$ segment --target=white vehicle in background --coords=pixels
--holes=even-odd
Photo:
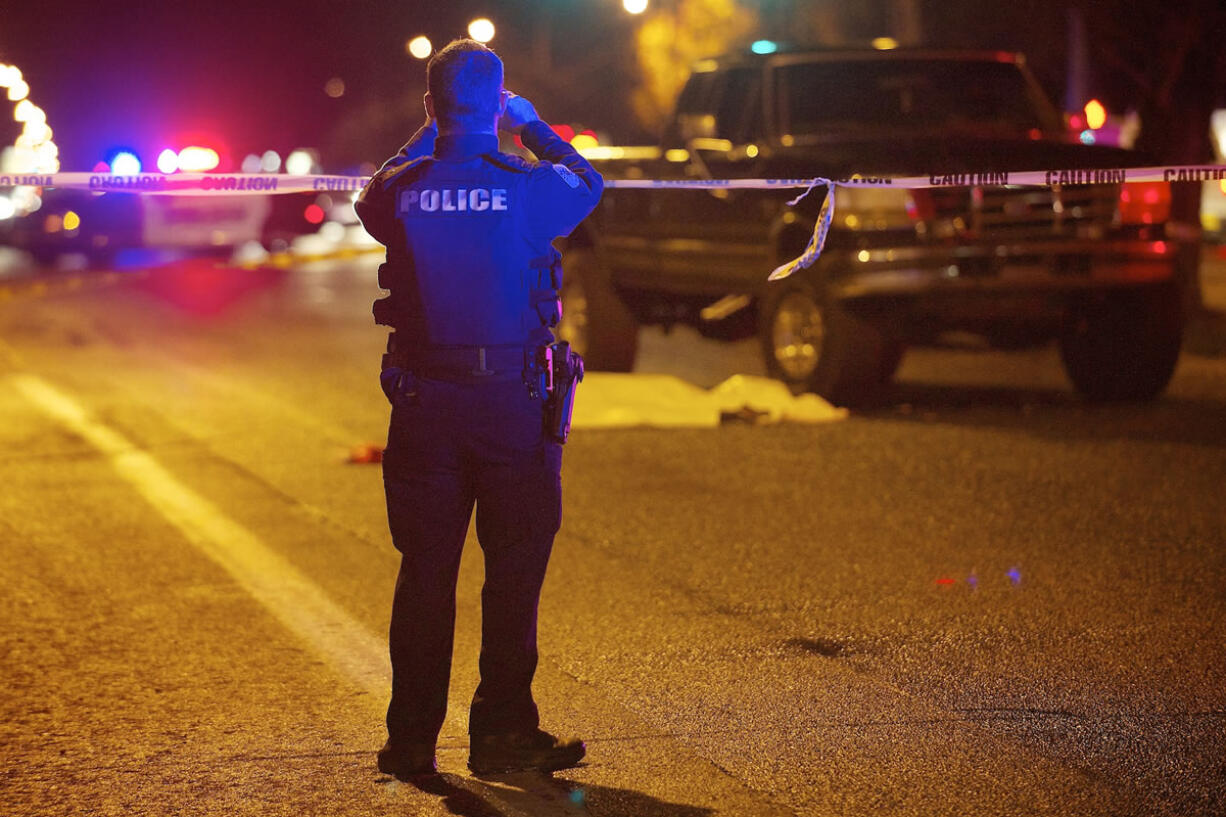
[[[240,246],[250,241],[262,241],[264,228],[272,209],[268,196],[200,196],[141,196],[139,203],[141,214],[141,244],[147,248],[211,249]]]
[[[312,192],[275,195],[143,195],[114,191],[104,193],[34,187],[35,200],[0,222],[0,243],[29,253],[42,265],[55,265],[65,256],[74,256],[97,268],[113,265],[119,252],[138,249],[196,254],[211,253],[227,254],[238,248],[258,244],[270,251],[286,250],[296,237],[317,232],[336,208],[332,196]],[[219,168],[216,150],[191,145],[179,151],[167,149],[158,157],[157,170],[169,174],[177,171],[208,172]],[[140,162],[133,154],[124,152],[111,157],[109,164],[95,170],[123,175],[141,172]],[[285,170],[303,174],[319,171],[317,157],[305,151],[297,151],[289,158],[298,160],[294,168]],[[264,153],[264,164],[251,169],[245,161],[242,171],[273,173],[281,169],[281,158],[271,151]]]

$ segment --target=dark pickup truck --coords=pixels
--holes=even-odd
[[[1179,353],[1183,324],[1174,241],[1166,234],[1171,192],[1167,184],[1084,183],[1113,175],[1065,173],[1067,182],[1048,187],[982,184],[1002,172],[1056,169],[1109,169],[1146,164],[1133,152],[1075,142],[1017,53],[896,50],[745,55],[701,62],[690,77],[661,147],[599,149],[592,159],[607,179],[776,179],[938,175],[947,186],[919,189],[837,187],[835,216],[824,251],[816,263],[779,282],[767,282],[769,272],[803,252],[824,197],[819,189],[795,207],[786,204],[799,190],[607,189],[598,210],[568,241],[562,334],[586,353],[590,367],[626,371],[633,366],[639,325],[686,323],[715,338],[760,337],[768,371],[798,391],[814,391],[839,404],[853,404],[878,398],[908,347],[969,333],[1006,349],[1058,340],[1066,370],[1077,390],[1096,400],[1152,399],[1168,384]]]

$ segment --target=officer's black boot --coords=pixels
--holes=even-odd
[[[553,771],[573,767],[581,761],[587,751],[583,741],[576,739],[563,741],[541,730],[537,729],[532,731],[472,737],[468,765],[469,769],[477,774],[491,774],[524,771]]]
[[[402,780],[438,773],[435,755],[435,745],[431,743],[394,744],[389,740],[379,751],[377,757],[377,767],[379,771]]]

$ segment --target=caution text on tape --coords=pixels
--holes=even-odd
[[[968,186],[1045,186],[1150,182],[1197,182],[1226,180],[1226,165],[1177,165],[1133,168],[1087,169],[1065,168],[1017,172],[995,171],[965,172],[898,177],[858,175],[840,179],[794,178],[701,179],[609,179],[604,186],[619,189],[754,189],[759,190],[809,188],[817,182],[840,186],[909,189]],[[0,187],[26,186],[109,192],[174,195],[260,195],[311,192],[357,192],[370,180],[368,176],[185,173],[118,175],[75,172],[0,175]]]
[[[106,192],[175,195],[234,195],[249,194],[260,195],[311,192],[353,192],[361,190],[370,179],[365,176],[239,174],[194,173],[117,175],[74,172],[49,174],[18,174],[0,175],[0,187],[26,186]]]
[[[903,177],[855,176],[840,179],[816,178],[775,179],[613,179],[605,181],[605,187],[621,189],[750,189],[759,190],[804,188],[804,192],[788,203],[794,205],[820,186],[830,190],[837,186],[872,188],[914,189],[948,187],[1021,186],[1056,187],[1066,185],[1117,184],[1141,182],[1177,183],[1226,180],[1226,165],[1178,165],[1131,168],[1087,169],[1070,168],[1015,172],[996,171],[966,172]],[[183,173],[122,175],[72,173],[0,175],[0,187],[28,186],[108,192],[173,195],[261,195],[312,192],[353,192],[363,189],[370,177],[353,176]],[[834,196],[825,195],[808,245],[799,257],[772,270],[768,280],[780,280],[813,263],[820,256],[834,216]]]
[[[676,188],[681,189],[771,189],[810,187],[815,181],[828,182],[837,186],[909,189],[973,186],[1050,186],[1147,182],[1191,182],[1220,181],[1226,178],[1226,165],[1182,165],[1133,168],[1091,169],[1055,169],[1016,172],[996,171],[965,172],[902,177],[860,176],[831,179],[701,179],[667,180],[640,179],[607,181],[605,186],[632,189]]]

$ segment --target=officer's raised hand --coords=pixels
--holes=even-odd
[[[519,134],[525,125],[541,120],[533,104],[528,100],[509,91],[504,91],[506,102],[505,109],[499,119],[499,128],[513,134]]]

